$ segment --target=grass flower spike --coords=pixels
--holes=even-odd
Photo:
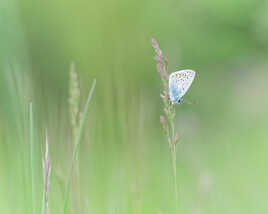
[[[163,113],[164,111],[164,115],[160,115],[160,122],[162,125],[164,133],[167,138],[167,140],[171,154],[173,168],[174,184],[175,199],[176,207],[176,213],[178,213],[178,198],[176,164],[176,146],[179,140],[179,136],[177,132],[175,134],[175,126],[174,128],[175,116],[176,114],[174,105],[170,102],[169,93],[169,75],[167,71],[168,61],[168,60],[164,55],[157,42],[155,39],[152,39],[152,45],[155,51],[156,56],[154,58],[157,63],[157,71],[159,72],[163,85],[163,90],[160,96],[162,98],[164,106]]]

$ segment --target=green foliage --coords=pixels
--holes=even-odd
[[[41,211],[42,190],[42,146],[44,142],[44,129],[49,128],[51,160],[53,164],[49,198],[51,214],[62,212],[73,149],[73,130],[70,123],[69,94],[69,62],[74,61],[79,72],[81,89],[80,101],[85,101],[89,80],[98,79],[98,87],[94,92],[80,144],[79,159],[80,189],[72,179],[70,187],[69,213],[128,213],[174,213],[173,181],[169,150],[159,123],[159,115],[163,108],[159,95],[161,84],[156,73],[150,41],[152,36],[156,37],[169,60],[168,71],[191,68],[197,72],[196,78],[185,98],[195,104],[176,106],[175,128],[180,131],[180,141],[177,156],[177,179],[179,183],[180,213],[267,213],[267,159],[268,139],[267,128],[268,102],[266,98],[268,72],[267,55],[268,33],[267,3],[253,0],[223,1],[150,0],[144,1],[105,0],[101,1],[67,1],[3,0],[0,4],[0,153],[0,213],[32,213],[32,207],[36,205],[37,213]],[[30,149],[29,106],[31,101],[34,108],[35,183],[36,199],[32,204],[31,155]],[[80,201],[75,195],[80,190]]]

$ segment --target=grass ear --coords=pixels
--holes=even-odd
[[[179,140],[177,136],[179,136],[177,132],[175,132],[175,114],[176,116],[175,107],[175,103],[171,102],[170,103],[169,90],[169,83],[168,85],[169,80],[169,76],[167,70],[167,64],[168,60],[167,59],[163,54],[163,53],[155,39],[152,39],[152,45],[154,49],[156,54],[155,59],[157,63],[157,70],[160,74],[160,77],[162,81],[163,85],[163,91],[160,95],[163,101],[164,106],[164,110],[165,116],[161,115],[160,118],[160,123],[162,123],[163,129],[167,139],[171,155],[174,180],[175,203],[176,207],[176,213],[180,212],[179,211],[178,200],[177,174],[176,169],[177,168],[176,163],[176,146]]]
[[[74,146],[72,159],[69,176],[67,182],[64,199],[63,212],[65,214],[67,213],[67,210],[69,202],[70,188],[72,173],[74,166],[76,160],[77,160],[79,148],[80,145],[83,132],[83,130],[87,116],[89,108],[89,106],[95,87],[96,83],[96,79],[94,79],[89,93],[88,96],[84,111],[82,114],[82,116],[81,121],[79,125],[78,134],[75,140],[75,144]]]

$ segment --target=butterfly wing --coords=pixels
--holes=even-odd
[[[169,76],[169,84],[170,98],[172,103],[176,103],[180,101],[180,100],[184,95],[187,91],[191,85],[193,81],[195,76],[195,72],[192,70],[180,70],[182,71],[177,71],[173,73]]]

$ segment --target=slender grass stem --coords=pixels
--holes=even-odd
[[[75,161],[77,160],[77,157],[79,149],[79,144],[80,146],[83,130],[88,112],[89,106],[94,90],[96,83],[96,79],[94,79],[92,85],[92,86],[88,95],[88,98],[85,107],[85,109],[82,115],[82,118],[78,132],[78,134],[74,148],[73,153],[72,159],[70,173],[67,182],[66,190],[65,194],[64,201],[63,213],[66,214],[67,212],[68,204],[69,204],[70,186],[72,173]]]
[[[179,213],[178,198],[178,192],[177,181],[176,158],[176,149],[175,134],[174,121],[172,119],[172,114],[170,118],[170,123],[172,134],[172,142],[173,148],[171,153],[172,159],[173,172],[174,182],[175,201],[176,206],[176,210],[177,214]]]
[[[179,213],[178,198],[178,193],[177,180],[176,165],[176,146],[174,143],[172,154],[172,159],[173,169],[174,181],[175,197],[176,210],[177,214]]]
[[[48,132],[46,128],[45,141],[45,153],[43,159],[42,157],[43,175],[43,193],[42,210],[42,214],[49,214],[49,205],[48,196],[50,188],[50,183],[51,167],[51,163],[49,153],[49,147]]]
[[[31,164],[31,169],[32,191],[32,208],[33,214],[35,214],[37,213],[36,206],[36,195],[35,184],[36,180],[35,165],[35,152],[34,138],[33,113],[32,103],[30,103],[29,108],[30,118],[29,116],[30,128],[30,146]]]
[[[77,197],[78,209],[82,208],[81,207],[81,194],[80,187],[81,189],[80,184],[80,171],[79,156],[77,155],[75,162],[76,162],[75,167],[76,167],[75,174],[76,174],[75,176],[77,188]]]

